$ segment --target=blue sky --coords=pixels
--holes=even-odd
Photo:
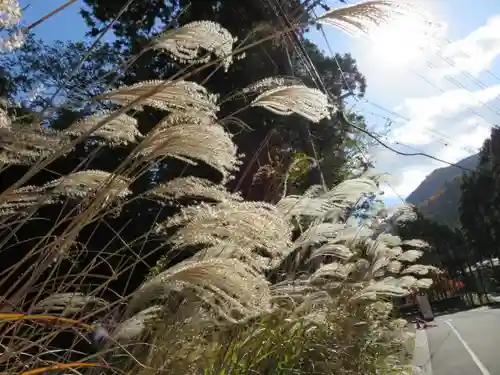
[[[496,0],[414,0],[415,4],[430,13],[435,21],[443,25],[439,39],[439,45],[420,53],[417,58],[398,64],[390,64],[391,56],[411,52],[416,39],[406,30],[402,30],[399,36],[395,30],[389,30],[388,41],[375,43],[366,38],[352,38],[330,28],[325,28],[329,43],[334,51],[351,53],[357,60],[360,71],[366,76],[368,86],[366,100],[355,103],[355,108],[364,115],[371,129],[380,129],[387,121],[391,121],[391,131],[383,140],[392,147],[403,152],[424,152],[450,162],[455,162],[476,152],[494,124],[500,124],[500,57],[500,2]],[[377,147],[370,151],[380,172],[390,172],[389,186],[385,187],[387,204],[399,202],[398,195],[405,197],[433,170],[447,165],[419,156],[400,156],[382,147]],[[328,52],[324,37],[316,31],[310,38]],[[338,6],[338,1],[330,0],[330,6]]]
[[[488,134],[492,125],[499,123],[500,103],[500,0],[413,0],[416,5],[429,12],[435,20],[443,25],[439,38],[439,45],[421,52],[413,46],[418,45],[418,34],[405,24],[398,29],[381,29],[380,40],[376,43],[365,37],[352,38],[334,28],[325,26],[326,36],[334,52],[350,52],[357,60],[360,71],[366,76],[368,85],[366,99],[355,103],[355,109],[364,115],[371,129],[377,130],[387,122],[391,121],[391,130],[383,139],[388,145],[404,152],[425,152],[450,162],[455,162],[477,151]],[[386,202],[391,203],[398,201],[397,195],[406,196],[433,170],[447,165],[419,156],[413,157],[400,156],[380,146],[369,151],[379,171],[390,173],[390,188],[386,187]],[[83,2],[78,2],[35,29],[38,36],[46,40],[78,40],[84,38],[87,29],[78,12]],[[20,0],[22,6],[30,5],[23,15],[23,22],[29,24],[65,2],[62,0]],[[313,31],[309,37],[324,50],[328,51],[323,34]],[[339,6],[338,0],[326,0],[331,7]]]
[[[84,38],[88,29],[80,15],[78,13],[80,8],[83,7],[83,1],[77,1],[77,2],[55,15],[49,20],[41,24],[34,30],[38,36],[48,41],[59,40],[80,40]],[[57,8],[66,2],[66,0],[18,0],[22,8],[29,6],[23,13],[22,20],[25,24],[30,24]]]

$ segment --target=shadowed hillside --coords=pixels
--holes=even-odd
[[[460,187],[461,177],[463,170],[454,166],[440,168],[435,170],[425,178],[423,182],[406,198],[407,202],[417,205],[425,216],[434,218],[449,224],[455,227],[458,216],[458,203],[460,196]],[[475,169],[479,158],[479,154],[475,154],[458,162],[457,165],[463,168],[470,169]]]

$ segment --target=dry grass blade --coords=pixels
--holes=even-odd
[[[209,259],[204,261],[194,262],[184,262],[170,268],[147,281],[133,294],[128,308],[132,311],[137,311],[148,305],[150,300],[166,300],[175,292],[186,298],[193,297],[193,292],[200,301],[210,304],[213,309],[218,308],[214,313],[238,319],[245,318],[270,309],[270,297],[268,283],[262,275],[240,261],[233,259]]]
[[[117,146],[135,144],[143,137],[137,128],[137,121],[132,117],[125,114],[122,114],[112,120],[107,122],[89,135],[89,139],[94,139],[97,143],[102,145]],[[88,117],[73,124],[69,128],[64,131],[64,133],[74,137],[78,137],[94,128],[98,124],[108,117],[111,114],[108,112],[103,112]]]
[[[196,165],[195,160],[200,160],[219,171],[223,176],[224,183],[231,173],[237,169],[240,163],[237,153],[237,149],[229,133],[225,131],[223,127],[201,114],[193,115],[175,113],[168,116],[156,127],[140,147],[138,155],[146,160],[156,158],[160,158],[168,156]]]
[[[266,91],[258,96],[252,103],[251,106],[256,107],[262,107],[276,114],[286,116],[295,113],[315,123],[319,122],[323,119],[330,117],[330,113],[333,107],[328,101],[328,97],[319,90],[300,85],[291,85],[293,86],[280,87]]]
[[[219,109],[216,103],[217,97],[208,93],[206,89],[194,82],[184,81],[157,81],[150,81],[142,82],[129,86],[122,87],[112,91],[107,92],[100,96],[100,99],[108,100],[123,105],[127,105],[137,100],[135,107],[146,105],[159,109],[168,111],[171,110],[196,111],[203,112],[212,117]]]
[[[340,8],[336,8],[326,12],[317,19],[317,22],[334,26],[351,35],[355,35],[361,32],[368,34],[374,28],[391,20],[397,15],[410,15],[414,9],[410,4],[397,0],[372,0],[362,2],[357,4],[347,5]]]
[[[104,368],[111,369],[111,367],[107,365],[96,363],[75,362],[73,363],[59,364],[48,367],[39,368],[27,371],[22,372],[21,375],[33,375],[42,374],[51,371],[55,371],[67,369],[84,368],[82,367],[91,368]]]
[[[226,71],[232,63],[232,50],[233,44],[236,40],[227,29],[214,22],[208,21],[196,21],[187,24],[177,29],[168,31],[162,34],[153,41],[152,48],[156,50],[164,50],[168,52],[181,62],[190,63],[205,63],[209,61],[211,56],[209,55],[202,57],[201,54],[207,52],[216,56],[217,58],[222,59],[222,63]]]
[[[205,199],[219,202],[227,200],[236,200],[241,201],[242,197],[238,194],[233,194],[227,191],[223,185],[211,183],[211,181],[200,178],[190,176],[186,177],[177,178],[164,184],[159,185],[147,192],[147,196],[164,200],[175,200],[185,198],[191,198],[205,200]]]
[[[14,322],[23,321],[32,321],[45,322],[57,324],[66,324],[72,326],[79,327],[89,332],[93,332],[93,327],[89,325],[85,324],[73,319],[58,316],[41,314],[35,314],[9,313],[0,313],[0,320],[7,321],[16,321]]]

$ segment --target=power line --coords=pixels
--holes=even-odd
[[[387,149],[399,155],[404,156],[421,156],[429,158],[436,161],[468,171],[472,171],[470,169],[464,168],[460,166],[455,163],[449,162],[423,152],[407,153],[402,152],[395,149],[391,147],[382,141],[376,136],[370,132],[364,129],[353,124],[348,120],[343,112],[339,110],[340,116],[341,121],[345,124],[352,127],[370,137],[378,143]],[[351,93],[358,102],[359,100],[354,94],[353,90],[351,89],[339,62],[331,47],[325,32],[321,24],[319,28],[322,32],[327,47],[331,55],[336,62],[338,68],[342,78]],[[318,79],[322,80],[321,79],[318,74]],[[377,105],[378,106],[382,108],[381,106]],[[332,95],[328,93],[330,96]]]
[[[292,31],[291,33],[294,40],[292,42],[294,46],[304,64],[306,69],[318,88],[329,97],[332,102],[338,102],[340,98],[335,98],[327,89],[322,79],[313,63],[296,31]],[[454,163],[451,163],[423,152],[405,153],[397,150],[389,146],[372,133],[350,122],[341,108],[339,107],[336,114],[339,122],[351,127],[368,136],[384,147],[397,154],[404,156],[423,156],[439,162],[465,170],[471,171]],[[320,28],[324,35],[332,56],[336,62],[342,77],[349,91],[349,94],[354,96],[357,99],[353,90],[351,89],[343,71],[335,55],[330,47],[322,26],[320,24]],[[282,18],[288,27],[292,28],[291,24],[278,1],[278,9],[273,7],[270,0],[268,0],[273,10],[278,17]],[[364,159],[368,160],[365,165],[371,164],[361,148],[357,148]],[[387,184],[400,199],[404,202],[404,200],[389,183]],[[298,47],[298,52],[296,47]]]
[[[362,100],[380,109],[381,109],[388,113],[405,121],[409,122],[410,119],[400,115],[364,98]],[[445,91],[438,86],[433,82],[411,68],[411,71],[443,94]],[[479,87],[484,88],[488,87],[483,82],[466,72],[461,72],[467,77],[473,80]],[[468,89],[458,81],[449,76],[445,76],[446,79],[453,84],[458,87],[468,91],[472,94],[471,90]],[[481,118],[493,128],[497,124],[494,124],[479,113],[471,108],[467,107],[468,110],[475,115]],[[479,100],[482,105],[496,114],[500,116],[500,109],[493,105],[485,103]],[[452,142],[453,140],[446,135],[432,129],[421,129],[421,130],[434,133]],[[451,66],[455,66],[453,62],[441,54],[437,53],[435,54],[440,57]],[[323,29],[322,28],[322,33],[328,48],[333,56],[335,58]],[[427,65],[431,68],[436,68],[432,63],[427,60]],[[500,80],[500,78],[493,74],[490,70],[486,70],[495,78]],[[462,147],[460,147],[468,152],[472,152]],[[464,52],[461,51],[467,56],[471,57]],[[441,142],[446,146],[449,144]],[[348,3],[347,0],[341,2]],[[447,41],[451,44],[451,41]]]

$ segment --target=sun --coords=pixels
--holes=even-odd
[[[406,16],[380,26],[371,31],[369,37],[372,42],[372,53],[377,59],[385,64],[393,66],[405,66],[424,59],[428,52],[437,46],[440,27],[438,24],[429,22],[426,18],[417,16]]]

